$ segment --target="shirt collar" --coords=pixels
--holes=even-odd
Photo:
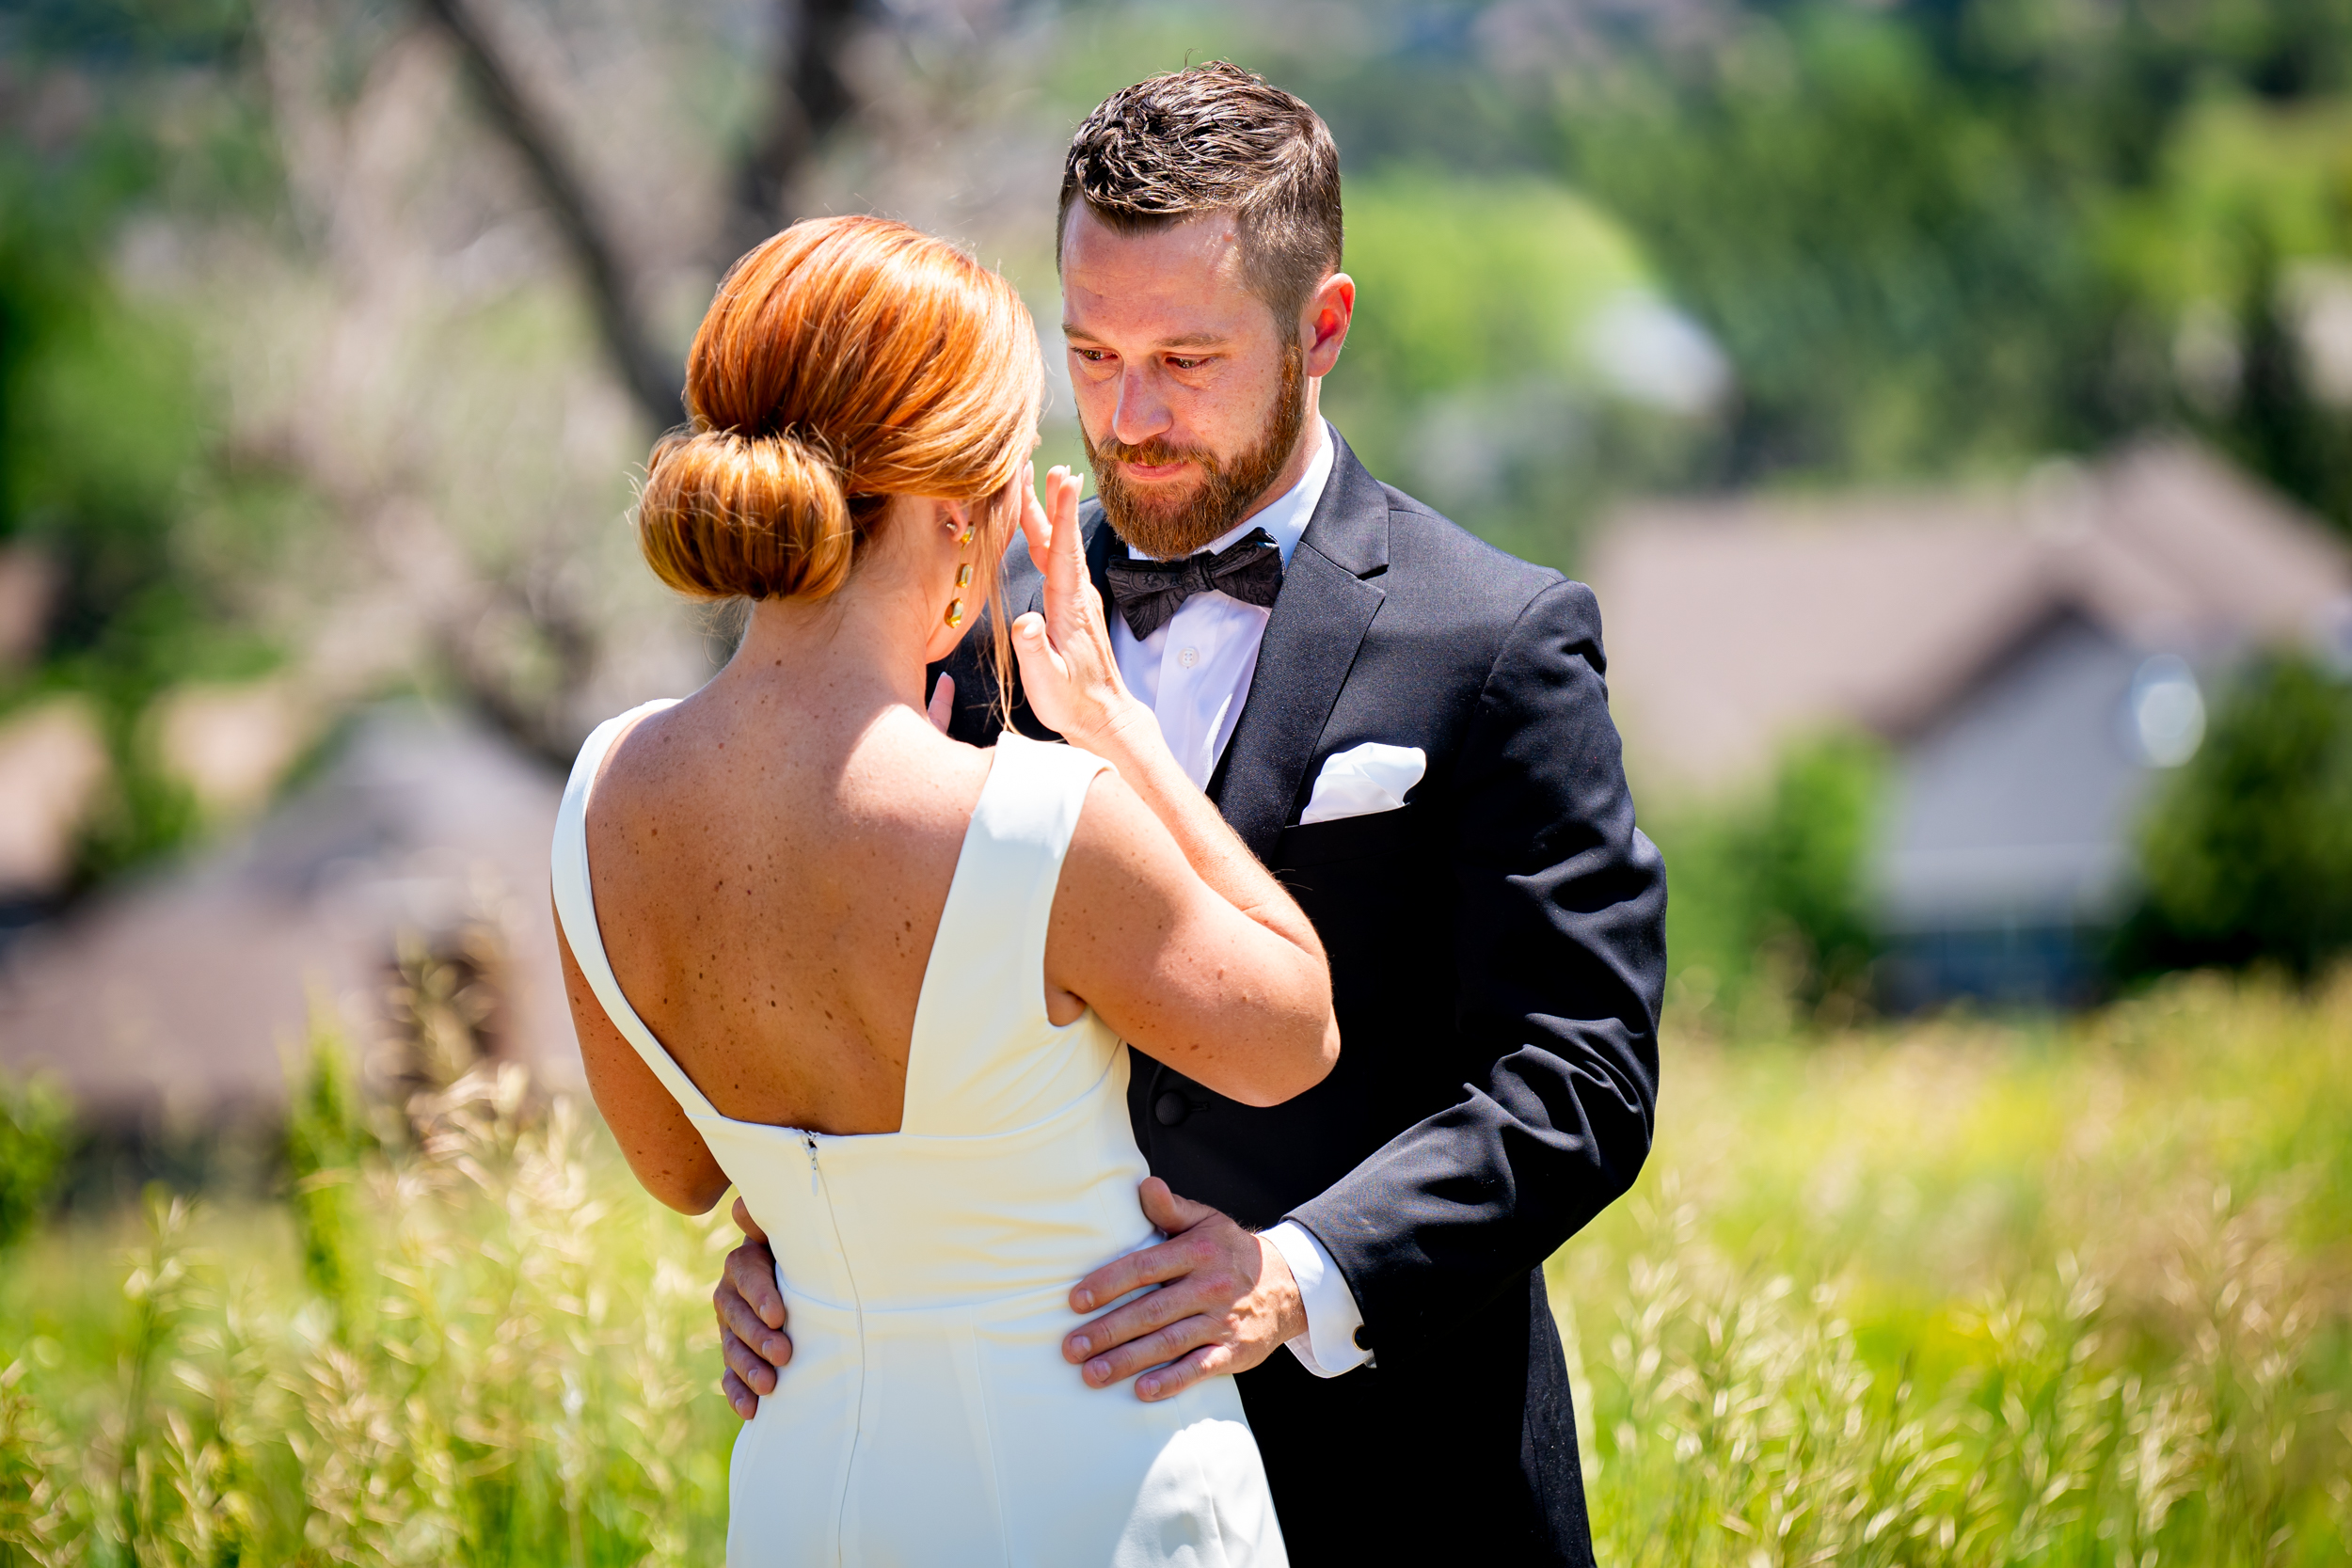
[[[1227,548],[1254,529],[1264,529],[1276,544],[1286,569],[1319,501],[1335,463],[1335,445],[1327,422],[1318,418],[1311,429],[1316,447],[1302,476],[1293,487],[1264,508],[1193,553],[1211,553]]]

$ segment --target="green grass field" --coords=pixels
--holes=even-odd
[[[2352,976],[2315,997],[2194,978],[2071,1023],[1947,1021],[1819,1037],[1717,1039],[1670,1028],[1659,1150],[1635,1193],[1553,1260],[1549,1275],[1570,1340],[1601,1560],[1613,1563],[2296,1564],[2344,1561],[2352,1538]],[[283,1205],[211,1211],[159,1197],[146,1213],[54,1227],[0,1261],[0,1559],[10,1562],[635,1564],[717,1560],[732,1418],[719,1398],[707,1294],[728,1228],[671,1215],[637,1192],[592,1115],[564,1105],[534,1117],[512,1076],[449,1103],[421,1145],[317,1169]]]

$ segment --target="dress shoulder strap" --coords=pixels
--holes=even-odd
[[[972,816],[927,964],[911,1043],[903,1126],[907,1132],[967,1132],[1015,1113],[1027,1075],[1049,1069],[1038,1051],[1054,1027],[1045,1014],[1043,960],[1058,877],[1094,778],[1110,764],[1074,746],[1033,741],[1008,730],[996,740],[991,770]]]
[[[551,866],[555,907],[563,933],[575,959],[608,1017],[691,1118],[720,1117],[716,1110],[650,1031],[623,993],[602,942],[590,875],[585,818],[595,783],[612,746],[643,717],[675,705],[672,699],[651,702],[603,723],[591,734],[580,752],[563,797],[553,838]]]

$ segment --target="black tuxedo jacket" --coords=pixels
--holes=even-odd
[[[1293,1217],[1322,1241],[1356,1294],[1375,1362],[1333,1379],[1315,1379],[1285,1352],[1238,1380],[1263,1453],[1294,1563],[1588,1563],[1591,1552],[1565,1364],[1540,1273],[1543,1260],[1632,1182],[1651,1144],[1663,965],[1663,864],[1636,827],[1606,700],[1598,610],[1587,587],[1496,551],[1367,472],[1343,444],[1271,612],[1250,692],[1209,791],[1228,821],[1291,889],[1327,945],[1343,1049],[1324,1084],[1272,1109],[1239,1106],[1142,1055],[1135,1055],[1130,1112],[1149,1164],[1177,1191],[1259,1228]],[[1422,748],[1428,769],[1401,810],[1302,827],[1297,821],[1325,758],[1369,740]],[[952,734],[986,746],[997,732],[983,628],[946,666],[958,677]],[[1041,605],[1041,581],[1018,547],[1007,555],[1006,604],[1012,614]],[[1091,500],[1082,514],[1098,586],[1114,540]],[[1015,724],[1051,739],[1016,700]]]

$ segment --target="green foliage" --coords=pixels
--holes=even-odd
[[[166,1539],[176,1526],[189,1528],[199,1541],[230,1521],[196,1518],[189,1504],[208,1500],[203,1465],[186,1465],[186,1423],[157,1401],[157,1385],[172,1370],[168,1358],[178,1348],[198,1299],[185,1239],[199,1212],[191,1200],[155,1187],[145,1194],[148,1244],[132,1255],[122,1291],[131,1311],[120,1363],[126,1385],[122,1424],[113,1448],[112,1524],[115,1539],[126,1544]],[[182,1462],[168,1468],[154,1462],[167,1455]],[[232,1537],[227,1556],[233,1561],[237,1554]]]
[[[1346,269],[1359,284],[1360,315],[1347,344],[1351,377],[1397,395],[1416,396],[1542,376],[1568,382],[1585,378],[1578,335],[1594,310],[1614,295],[1646,283],[1645,271],[1629,240],[1612,219],[1557,183],[1537,178],[1467,179],[1427,166],[1402,165],[1347,181]]]
[[[1325,407],[1371,467],[1485,537],[1531,559],[1571,564],[1585,522],[1611,493],[1674,472],[1697,432],[1692,420],[1636,404],[1613,387],[1593,359],[1593,325],[1611,305],[1650,294],[1646,266],[1617,223],[1554,180],[1521,175],[1478,178],[1400,163],[1348,179],[1345,267],[1359,285],[1359,309],[1340,368],[1325,384]]]
[[[2098,222],[2103,254],[2132,293],[2169,319],[2201,304],[2231,306],[2242,295],[2267,250],[2274,260],[2344,255],[2352,246],[2352,97],[2278,98],[2209,78],[2201,89],[2183,103],[2155,157],[2144,187],[2110,204]]]
[[[0,1075],[0,1254],[4,1254],[43,1219],[69,1149],[72,1122],[70,1104],[61,1091],[42,1078],[16,1084]]]
[[[70,55],[89,63],[120,67],[136,63],[183,65],[219,61],[246,42],[251,8],[241,0],[19,0],[12,8],[15,43],[40,54]]]
[[[2352,9],[2337,1],[2134,0],[2091,8],[1991,0],[1886,7],[1821,0],[1642,11],[1554,30],[1528,8],[1370,3],[1353,8],[1344,50],[1301,10],[1218,6],[1085,7],[1072,13],[1051,91],[1072,118],[1141,71],[1224,55],[1308,97],[1330,122],[1347,157],[1351,269],[1372,276],[1349,353],[1325,390],[1336,416],[1390,476],[1511,548],[1571,565],[1582,520],[1627,489],[2010,472],[2055,451],[2091,452],[2154,426],[2189,424],[2317,510],[2352,529],[2352,410],[2328,404],[2286,333],[2309,266],[2352,264]],[[1738,396],[1706,419],[1666,420],[1593,393],[1560,357],[1560,306],[1580,299],[1595,251],[1572,237],[1549,262],[1524,259],[1521,236],[1554,233],[1570,207],[1604,228],[1637,275],[1701,321],[1732,362]]]
[[[2296,325],[2295,303],[2268,236],[2257,230],[2248,240],[2242,304],[2239,310],[2240,363],[2235,395],[2225,411],[2210,422],[2216,438],[2241,462],[2328,517],[2352,526],[2352,409],[2331,406],[2315,393],[2310,358]],[[2352,163],[2347,163],[2344,194],[2347,242],[2352,242]]]
[[[188,345],[169,322],[126,308],[99,275],[85,273],[34,299],[11,301],[11,317],[42,316],[11,376],[5,437],[8,508],[18,531],[49,545],[63,556],[72,595],[57,634],[71,645],[93,641],[103,607],[128,599],[157,582],[167,565],[168,527],[181,504],[180,486],[202,455],[203,432],[197,409]],[[56,259],[77,270],[93,266],[93,257]]]
[[[2139,845],[2147,904],[2125,934],[2126,953],[2135,965],[2275,962],[2306,978],[2352,946],[2352,687],[2299,655],[2273,655],[2245,670],[2218,705],[2200,752],[2169,781],[2153,805]]]
[[[304,1276],[315,1293],[333,1307],[340,1330],[347,1339],[353,1331],[361,1283],[359,1217],[356,1188],[365,1141],[348,1047],[323,1005],[313,1005],[305,1074],[288,1116],[285,1154],[292,1181],[291,1205],[301,1247]]]
[[[24,1390],[27,1366],[21,1358],[0,1370],[0,1563],[8,1568],[26,1568],[63,1560],[69,1535],[81,1522],[69,1512],[69,1502],[86,1504],[86,1499],[63,1481],[72,1464],[54,1424]]]
[[[113,777],[79,845],[77,882],[91,885],[182,845],[201,827],[194,800],[155,757],[147,718],[156,698],[179,681],[255,675],[274,663],[275,652],[243,624],[247,593],[241,566],[267,556],[285,514],[281,483],[230,464],[199,373],[190,327],[159,305],[129,299],[112,278],[105,255],[124,212],[165,181],[152,145],[134,118],[104,118],[64,155],[44,159],[0,148],[0,541],[37,550],[56,567],[61,589],[48,614],[38,666],[19,677],[0,673],[0,705],[23,692],[74,690],[93,700],[113,757]]]
[[[2352,492],[2297,444],[2265,439],[2272,426],[2316,422],[2333,448],[2352,445],[2352,422],[2319,406],[2307,386],[2263,383],[2258,337],[2280,296],[2263,258],[2352,257],[2352,171],[2342,133],[2352,80],[2352,11],[2340,5],[2240,5],[2232,0],[2064,8],[1976,0],[1929,7],[1869,8],[1811,1],[1735,8],[1719,27],[1644,34],[1565,77],[1557,118],[1572,178],[1629,225],[1677,296],[1699,313],[1733,358],[1743,395],[1709,470],[1734,481],[1789,471],[1827,478],[2008,467],[2044,451],[2093,449],[2154,422],[2188,420],[2219,436],[2280,485],[2352,527]],[[2176,342],[2199,319],[2211,319],[2246,372],[2176,364]]]
[[[1857,735],[1835,734],[1793,746],[1785,752],[1768,786],[1750,801],[1670,815],[1652,831],[1667,859],[1669,878],[1668,948],[1674,971],[1694,1001],[1738,1003],[1755,981],[1771,981],[1810,1008],[1835,997],[1857,1001],[1877,949],[1867,908],[1866,865],[1884,784],[1885,757],[1876,743]]]
[[[2080,224],[2069,216],[2070,182],[1937,57],[1915,12],[1812,4],[1778,13],[1745,11],[1722,49],[1640,63],[1567,96],[1565,122],[1577,180],[1634,228],[1678,295],[1706,320],[1736,364],[1743,395],[1722,469],[1734,478],[1789,468],[1866,476],[2016,460],[2048,444],[2079,441],[2085,368],[2111,320]]]

